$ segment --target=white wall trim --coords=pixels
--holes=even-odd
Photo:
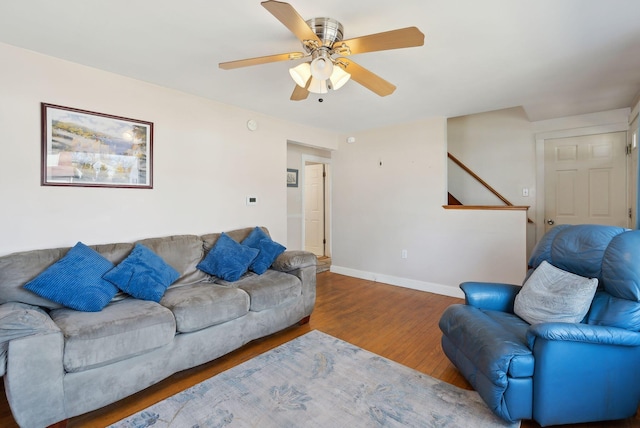
[[[461,289],[445,285],[399,277],[364,271],[338,266],[332,265],[330,269],[331,272],[357,278],[411,289],[459,298],[464,298],[464,294]]]

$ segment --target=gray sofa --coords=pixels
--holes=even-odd
[[[306,322],[314,307],[316,291],[316,256],[305,251],[284,251],[263,275],[248,273],[238,281],[230,283],[202,272],[196,266],[214,245],[220,235],[216,233],[201,236],[181,235],[139,240],[180,273],[180,278],[169,287],[159,303],[118,295],[100,312],[82,312],[62,307],[23,288],[25,284],[66,254],[69,248],[26,251],[0,257],[0,372],[4,377],[6,395],[15,419],[21,427],[43,427],[100,408],[141,390],[175,373],[210,361],[228,353],[255,339],[268,335],[300,322]],[[116,265],[131,252],[134,242],[90,246]],[[226,232],[239,243],[251,232],[252,227]]]

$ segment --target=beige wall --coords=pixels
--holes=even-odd
[[[535,206],[535,195],[531,194],[535,189],[535,142],[531,125],[522,107],[496,111],[448,119],[448,150],[514,205]],[[459,170],[449,167],[449,190],[465,205],[505,205],[487,191],[478,191],[474,186],[477,182],[465,175],[455,173]],[[522,197],[522,188],[530,189],[530,197]]]
[[[462,280],[493,281],[520,283],[524,277],[526,266],[526,214],[522,211],[488,211],[446,210],[442,207],[446,202],[446,148],[447,120],[443,118],[431,118],[422,121],[357,133],[354,145],[341,142],[332,159],[334,169],[333,192],[334,223],[333,268],[335,272],[438,293],[461,296],[458,285]],[[407,250],[407,259],[401,259],[402,250]]]
[[[286,184],[287,140],[303,141],[319,147],[334,148],[338,143],[337,136],[329,131],[301,126],[179,92],[6,45],[0,43],[0,157],[1,161],[0,174],[0,255],[21,250],[74,245],[78,240],[90,244],[134,240],[140,238],[185,233],[204,233],[260,224],[268,227],[277,241],[287,243],[287,189]],[[154,186],[153,190],[40,186],[40,102],[49,103],[154,122]],[[248,119],[258,120],[258,131],[250,132],[245,125]],[[258,196],[258,205],[248,207],[245,200],[248,195]]]
[[[535,141],[531,124],[522,106],[506,109],[448,119],[448,151],[461,161],[510,202],[514,205],[530,207],[527,214],[530,219],[535,218],[536,204]],[[456,165],[449,161],[448,166],[448,190],[465,205],[505,205],[502,201],[488,191]],[[535,224],[527,224],[527,255],[531,252],[536,242]],[[529,196],[523,196],[523,189],[527,189]]]

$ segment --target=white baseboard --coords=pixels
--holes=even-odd
[[[461,289],[445,285],[421,281],[364,271],[343,267],[331,265],[330,271],[335,273],[357,278],[397,286],[443,295],[460,298],[464,298],[464,294]]]

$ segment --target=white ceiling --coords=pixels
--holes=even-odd
[[[294,86],[287,69],[300,61],[275,63],[233,70],[218,69],[219,62],[302,50],[299,41],[256,0],[1,0],[0,5],[0,42],[179,90],[295,122],[347,132],[435,116],[451,117],[523,105],[531,121],[630,107],[640,88],[640,0],[403,0],[397,1],[289,0],[303,18],[327,16],[338,20],[344,25],[345,39],[415,25],[427,36],[422,47],[354,55],[351,59],[398,86],[391,96],[379,97],[353,81],[338,91],[321,96],[313,94],[305,101],[289,101]]]

